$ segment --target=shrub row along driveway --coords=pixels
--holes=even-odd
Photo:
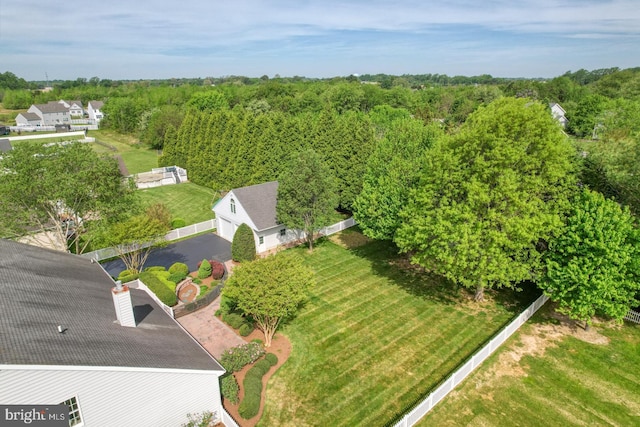
[[[152,250],[144,266],[162,266],[169,268],[174,262],[181,262],[187,264],[190,271],[196,271],[198,263],[204,259],[212,259],[223,262],[231,259],[231,251],[229,242],[212,233],[209,233],[175,243],[162,248]],[[120,272],[125,269],[124,263],[119,259],[102,263],[105,270],[112,276],[117,277]]]

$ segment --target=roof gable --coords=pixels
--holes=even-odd
[[[222,370],[219,364],[176,322],[163,312],[145,292],[135,289],[130,290],[137,324],[136,328],[123,327],[117,323],[111,292],[113,281],[99,265],[78,256],[0,239],[0,313],[0,329],[2,336],[0,343],[0,364],[108,366],[178,369]],[[67,330],[63,333],[58,332],[57,325]]]
[[[232,193],[255,225],[258,231],[274,227],[278,225],[276,218],[277,193],[278,185],[278,181],[269,182],[235,189],[229,193]]]

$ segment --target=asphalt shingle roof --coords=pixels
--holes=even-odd
[[[259,231],[277,226],[276,216],[276,212],[278,181],[269,182],[231,190],[237,199],[250,217]]]
[[[51,103],[45,104],[34,104],[35,107],[44,114],[51,113],[62,113],[67,112],[70,110],[62,104],[55,102]]]
[[[23,112],[24,113],[20,113],[26,120],[31,121],[40,121],[41,119],[42,118],[35,113]]]
[[[0,239],[0,364],[108,366],[178,369],[222,370],[221,366],[142,290],[130,289],[137,327],[123,327],[117,321],[111,291],[114,283],[99,265],[79,256]],[[57,331],[58,324],[66,330],[63,334]]]

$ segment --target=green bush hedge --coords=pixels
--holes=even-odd
[[[186,275],[181,272],[177,272],[169,275],[167,279],[172,282],[176,284],[177,284],[186,278]]]
[[[271,365],[272,366],[274,366],[278,363],[278,359],[276,355],[272,353],[267,353],[265,356],[264,360],[268,361]]]
[[[253,367],[247,372],[243,381],[244,393],[244,398],[240,404],[238,410],[241,417],[245,419],[249,419],[252,418],[258,414],[260,405],[262,389],[262,378],[267,371],[272,367],[271,363],[265,359],[263,359],[255,363]]]
[[[171,222],[171,227],[172,229],[181,228],[186,226],[186,222],[184,219],[180,218],[174,218]]]
[[[245,419],[250,419],[257,415],[259,411],[261,394],[256,395],[252,393],[250,394],[246,394],[244,398],[238,407],[238,411],[241,417]]]
[[[185,278],[189,273],[189,268],[185,263],[177,262],[173,264],[172,264],[168,270],[170,274],[180,273],[184,274]]]
[[[139,279],[165,304],[169,306],[174,306],[177,302],[177,297],[174,289],[173,291],[168,287],[166,283],[156,276],[153,272],[146,271],[140,274]]]
[[[260,359],[262,360],[257,361],[251,369],[255,369],[257,370],[263,375],[267,373],[271,367],[271,363],[264,359]]]
[[[232,256],[232,260],[239,262],[255,260],[256,254],[256,249],[253,231],[251,229],[247,224],[244,223],[239,226],[234,235],[231,248]]]
[[[198,278],[203,279],[208,278],[212,273],[212,269],[211,265],[208,260],[204,259],[203,259],[199,267],[198,272]]]
[[[242,324],[239,329],[239,334],[244,337],[248,336],[249,335],[253,332],[254,328],[253,326],[247,323]]]
[[[220,359],[220,362],[225,369],[230,372],[234,372],[238,371],[248,364],[252,363],[261,357],[266,352],[260,343],[252,342],[246,344],[228,349],[224,351]]]
[[[166,268],[162,266],[151,266],[144,269],[145,272],[151,272],[166,271]]]
[[[223,396],[233,404],[237,404],[239,400],[239,386],[233,374],[225,376],[221,379],[221,392]]]
[[[238,329],[245,325],[246,323],[245,319],[240,315],[236,313],[228,313],[224,315],[223,314],[222,320],[230,326],[235,329]]]

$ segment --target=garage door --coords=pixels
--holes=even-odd
[[[233,224],[229,221],[223,218],[219,218],[220,222],[220,226],[219,235],[223,238],[227,240],[232,241],[233,239],[234,229]]]

